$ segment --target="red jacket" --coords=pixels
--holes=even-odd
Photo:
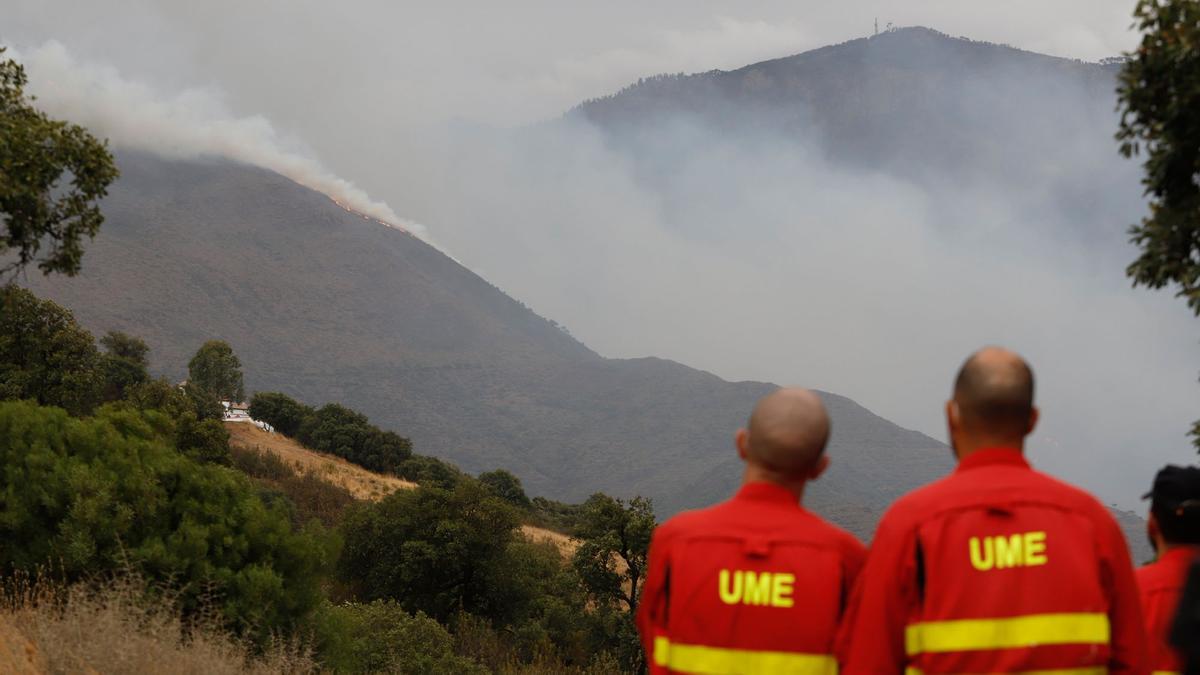
[[[1124,537],[1108,511],[1090,495],[1032,469],[1018,450],[989,448],[966,457],[952,475],[899,499],[882,519],[838,642],[847,674],[934,673],[983,673],[1041,671],[1069,673],[1148,673],[1144,631],[1131,561]]]
[[[1178,547],[1168,551],[1156,562],[1137,569],[1136,577],[1141,596],[1141,604],[1145,618],[1150,650],[1150,664],[1154,672],[1183,672],[1182,657],[1170,646],[1168,637],[1190,565],[1200,552],[1200,547]]]
[[[720,673],[792,673],[837,674],[833,646],[846,599],[865,557],[865,548],[852,536],[801,507],[794,493],[772,483],[748,483],[730,500],[709,508],[680,514],[658,527],[651,542],[647,576],[636,618],[652,673],[693,672]]]

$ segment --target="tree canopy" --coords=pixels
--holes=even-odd
[[[111,401],[124,399],[133,387],[149,381],[148,360],[149,346],[139,338],[115,331],[110,331],[99,341],[105,350],[104,359],[105,377],[104,400]]]
[[[48,300],[41,300],[27,290],[12,285],[0,286],[0,373],[0,399],[31,399],[43,405],[58,406],[75,415],[87,414],[99,403],[105,380],[104,364],[91,334],[79,326],[70,311]]]
[[[228,343],[220,340],[210,340],[202,345],[188,364],[189,384],[221,400],[239,402],[244,399],[244,384],[240,361]]]
[[[0,47],[0,140],[0,213],[4,226],[0,234],[0,275],[19,271],[34,262],[43,273],[78,274],[83,254],[83,239],[94,237],[103,221],[98,202],[118,175],[114,160],[104,144],[80,126],[53,119],[35,108],[24,90],[28,80],[23,66],[11,59],[3,59],[4,48]]]
[[[488,606],[488,572],[505,554],[518,524],[517,513],[478,485],[463,483],[453,491],[436,488],[397,491],[377,504],[364,506],[347,515],[342,531],[345,543],[339,566],[341,579],[359,588],[360,596],[367,600],[394,598],[410,611],[422,611],[443,622],[457,611],[479,612]]]
[[[1200,4],[1192,0],[1139,0],[1135,10],[1136,25],[1143,34],[1140,45],[1129,57],[1122,68],[1118,92],[1122,116],[1118,135],[1122,153],[1128,157],[1145,153],[1143,185],[1150,200],[1150,213],[1130,230],[1132,241],[1139,247],[1139,256],[1127,269],[1135,283],[1158,289],[1174,283],[1193,311],[1200,315]]]
[[[245,477],[229,469],[195,463],[169,446],[169,419],[160,413],[138,411],[130,407],[105,406],[89,419],[70,418],[64,411],[27,402],[0,402],[0,477],[6,489],[0,498],[0,572],[33,571],[42,565],[73,580],[129,566],[148,579],[181,585],[184,609],[196,610],[205,594],[216,593],[223,616],[238,630],[266,637],[263,631],[290,626],[314,607],[320,597],[319,574],[332,556],[328,541],[319,534],[293,531],[286,511],[265,504]]]

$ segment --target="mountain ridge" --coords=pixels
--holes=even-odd
[[[576,502],[595,491],[653,497],[661,516],[715,501],[730,495],[742,473],[730,440],[757,398],[776,386],[766,382],[727,382],[713,374],[661,358],[607,359],[473,272],[405,231],[380,225],[272,172],[223,160],[167,160],[142,153],[119,152],[122,176],[103,205],[109,220],[87,251],[80,279],[30,277],[30,288],[73,309],[93,331],[125,330],[149,341],[153,370],[179,376],[189,355],[206,339],[228,340],[242,359],[250,390],[279,390],[314,405],[338,401],[367,414],[378,424],[412,438],[419,452],[452,460],[471,473],[503,467],[521,477],[530,493]],[[846,398],[824,392],[835,425],[830,447],[834,467],[808,493],[811,506],[867,540],[878,516],[895,497],[948,472],[953,465],[945,444],[918,432],[902,428]],[[771,133],[814,120],[795,96],[815,96],[846,79],[831,76],[800,88],[788,73],[765,72],[755,85],[756,64],[734,71],[718,71],[735,90],[757,98],[749,107],[714,105],[694,111],[733,126],[771,121]],[[884,158],[902,156],[905,143],[881,148],[862,146]],[[613,101],[610,120],[621,124],[628,100]],[[894,83],[872,94],[885,99],[902,88]],[[902,90],[898,105],[923,104]],[[881,35],[872,45],[890,44]]]

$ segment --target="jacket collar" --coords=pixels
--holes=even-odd
[[[799,500],[793,492],[779,485],[764,481],[756,481],[744,484],[733,498],[739,501],[755,501],[799,505]]]
[[[978,450],[959,462],[955,472],[959,472],[981,467],[1001,465],[1018,467],[1030,470],[1031,466],[1021,451],[1015,448],[1003,447],[995,448],[987,448]]]
[[[1184,568],[1188,567],[1192,560],[1200,554],[1200,545],[1179,545],[1169,549],[1160,557],[1157,562]]]

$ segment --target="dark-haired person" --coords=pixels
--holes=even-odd
[[[1024,456],[1024,440],[1037,424],[1033,372],[1021,357],[1001,348],[986,348],[971,356],[961,368],[945,411],[957,468],[950,476],[900,498],[881,519],[839,639],[845,674],[938,673],[1146,673],[1146,641],[1129,549],[1112,515],[1091,495],[1031,468]]]
[[[757,402],[746,428],[736,432],[736,450],[745,464],[743,486],[732,499],[709,508],[680,514],[661,525],[654,534],[650,548],[647,579],[636,619],[652,673],[806,673],[834,675],[838,667],[832,650],[848,593],[865,557],[865,549],[855,538],[801,507],[806,484],[820,476],[830,462],[824,453],[830,430],[830,421],[819,396],[805,389],[780,389]]]
[[[1150,646],[1151,666],[1155,672],[1183,672],[1183,656],[1169,644],[1169,637],[1189,568],[1200,552],[1200,468],[1168,465],[1156,474],[1151,492],[1145,496],[1152,500],[1147,527],[1149,536],[1157,552],[1157,561],[1137,570],[1137,578]]]

